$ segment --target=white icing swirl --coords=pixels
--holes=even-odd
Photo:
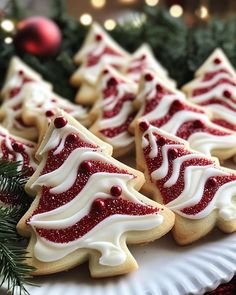
[[[215,135],[205,132],[197,131],[189,136],[188,141],[190,144],[191,148],[203,153],[209,156],[213,154],[215,150],[223,150],[229,152],[229,157],[233,156],[235,152],[236,141],[236,137],[234,133],[227,135]],[[146,120],[150,122],[161,118],[168,114],[170,108],[172,103],[178,98],[184,105],[189,103],[183,98],[183,94],[178,97],[178,92],[174,91],[172,95],[164,95],[159,103],[151,112],[144,115],[143,114],[145,104],[151,99],[153,98],[156,92],[153,93],[156,84],[161,82],[156,78],[152,81],[145,83],[150,85],[148,87],[144,86],[142,93],[144,104],[140,113],[139,114],[141,120]],[[161,129],[174,135],[176,135],[178,131],[182,124],[189,121],[201,120],[204,124],[209,128],[219,129],[219,127],[211,122],[208,117],[205,113],[200,113],[192,111],[184,110],[180,110],[175,112],[165,124],[160,127]]]
[[[121,215],[117,214],[108,217],[83,236],[73,241],[66,243],[58,243],[52,242],[40,236],[36,231],[37,228],[50,229],[64,229],[74,225],[90,211],[91,206],[95,199],[100,198],[110,198],[110,188],[114,185],[119,185],[122,190],[122,195],[124,199],[140,204],[145,205],[135,196],[133,187],[129,187],[129,181],[134,177],[133,175],[101,172],[92,175],[84,187],[74,199],[62,206],[48,212],[37,214],[31,217],[29,224],[34,228],[37,237],[37,241],[34,248],[34,254],[37,259],[44,262],[51,262],[56,261],[81,248],[98,250],[102,253],[99,262],[102,265],[116,266],[125,262],[126,258],[126,254],[122,242],[122,238],[125,233],[129,231],[136,231],[149,230],[163,223],[163,216],[159,214],[150,214],[142,216]],[[50,192],[56,194],[67,191],[74,183],[76,179],[78,167],[83,160],[97,160],[109,163],[113,163],[112,158],[102,155],[102,153],[86,148],[78,148],[71,153],[62,166],[56,170],[47,174],[40,176],[32,186],[51,186]]]
[[[217,167],[216,163],[212,161],[212,164],[208,164],[199,166],[193,164],[186,167],[184,171],[184,189],[177,198],[165,205],[168,206],[167,207],[182,216],[192,219],[200,219],[205,217],[210,214],[213,210],[218,209],[220,217],[226,220],[232,220],[236,218],[236,204],[235,200],[236,194],[236,180],[221,185],[210,202],[207,204],[206,208],[195,214],[186,214],[181,211],[189,206],[193,206],[199,203],[202,199],[205,185],[207,181],[210,177],[225,176],[231,176],[231,173]],[[181,166],[187,161],[194,159],[207,159],[209,161],[203,154],[193,153],[182,156],[179,156],[173,160],[173,167],[172,172],[164,184],[164,187],[170,188],[176,184],[180,176]],[[184,144],[165,144],[164,146],[160,146],[162,155],[162,162],[160,167],[152,172],[150,176],[152,181],[155,182],[164,178],[168,175],[169,171],[168,158],[168,150],[173,148],[180,149],[184,149]],[[152,150],[158,150],[158,141],[151,138],[156,137],[155,134],[165,135],[165,133],[152,126],[151,128],[152,136],[147,136],[148,132],[144,133],[142,137],[143,146],[148,146],[149,144]],[[174,141],[178,142],[177,137]]]

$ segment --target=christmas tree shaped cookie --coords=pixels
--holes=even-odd
[[[151,125],[146,121],[140,121],[136,128],[137,165],[145,173],[147,181],[145,184],[145,190],[151,195],[153,199],[164,204],[176,214],[175,225],[173,229],[174,237],[179,244],[187,244],[195,241],[204,236],[216,226],[226,233],[230,233],[236,231],[236,205],[235,201],[236,193],[236,175],[235,171],[220,167],[217,160],[206,156],[200,153],[190,150],[188,143]]]
[[[189,99],[194,103],[203,106],[212,112],[213,116],[213,122],[231,130],[236,131],[236,73],[229,61],[221,49],[216,49],[196,73],[196,78],[192,81],[183,86],[183,91],[185,91]]]
[[[24,92],[23,110],[22,116],[23,120],[27,125],[36,126],[38,130],[39,136],[39,142],[44,134],[46,129],[51,118],[55,115],[57,108],[61,109],[68,113],[83,124],[87,126],[89,122],[87,116],[88,109],[70,102],[70,101],[61,97],[42,85],[42,83],[29,83],[24,86],[23,92]]]
[[[143,173],[130,168],[111,157],[112,147],[100,140],[67,114],[59,111],[52,121],[42,142],[37,152],[37,157],[40,162],[39,167],[26,185],[26,191],[37,196],[29,210],[18,224],[18,230],[22,235],[30,237],[30,242],[27,250],[32,258],[27,262],[36,267],[35,275],[40,275],[52,273],[69,269],[89,259],[90,272],[93,277],[100,277],[111,276],[126,273],[136,269],[137,264],[127,247],[126,243],[142,243],[158,239],[173,227],[173,213],[164,207],[146,198],[138,192],[144,182]]]
[[[76,86],[80,85],[80,88],[76,97],[76,102],[87,105],[92,105],[97,98],[96,86],[100,75],[105,65],[111,65],[118,69],[123,68],[127,62],[130,55],[116,43],[96,22],[91,27],[84,43],[81,48],[75,56],[75,62],[80,65],[77,71],[72,75],[71,80],[72,85]]]
[[[215,156],[222,160],[230,158],[236,154],[236,134],[217,125],[211,122],[209,118],[210,115],[202,108],[187,101],[184,95],[180,91],[174,90],[169,87],[160,79],[151,72],[147,71],[144,75],[140,87],[140,91],[135,102],[135,106],[140,109],[135,119],[131,124],[130,131],[133,132],[136,121],[139,119],[147,120],[150,124],[179,137],[189,142],[191,148],[203,153],[208,156]]]
[[[21,138],[19,138],[9,134],[9,132],[4,128],[0,126],[0,160],[19,162],[19,168],[18,166],[19,172],[25,169],[25,176],[27,177],[32,175],[36,168],[36,164],[33,156],[35,149],[35,145],[34,143]],[[0,206],[4,205],[14,205],[18,204],[19,200],[15,196],[6,194],[0,194]]]
[[[13,134],[30,140],[36,140],[38,135],[35,126],[30,126],[26,125],[22,118],[22,107],[25,96],[23,88],[24,88],[24,85],[34,83],[39,83],[45,88],[51,89],[51,85],[43,81],[40,75],[38,74],[30,68],[17,57],[13,57],[10,62],[9,67],[4,85],[2,91],[3,103],[0,109],[0,116],[1,124],[6,128]]]
[[[110,143],[113,147],[114,152],[113,155],[115,157],[123,155],[131,151],[134,146],[134,136],[128,132],[128,127],[136,115],[136,112],[133,106],[133,102],[137,93],[137,85],[133,82],[129,80],[114,69],[108,66],[103,72],[99,81],[100,89],[100,96],[90,113],[90,118],[96,118],[96,121],[90,129],[93,133],[106,142]]]
[[[144,70],[151,70],[153,71],[168,84],[173,87],[177,86],[176,85],[175,81],[174,81],[168,77],[168,72],[155,58],[151,48],[148,44],[142,44],[132,55],[130,59],[128,64],[125,67],[124,72],[127,76],[130,79],[137,83],[138,83],[141,77]]]

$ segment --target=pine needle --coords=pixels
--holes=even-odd
[[[0,160],[0,194],[7,194],[16,196],[20,200],[19,205],[12,207],[0,207],[0,287],[6,284],[9,294],[29,295],[25,285],[34,285],[28,280],[32,277],[29,274],[35,269],[24,262],[28,255],[25,250],[25,242],[23,238],[19,236],[16,230],[16,225],[29,206],[29,199],[24,191],[24,186],[27,180],[26,176],[26,171],[18,171],[19,163],[9,162]]]

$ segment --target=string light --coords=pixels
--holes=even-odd
[[[202,4],[196,12],[196,15],[203,19],[205,19],[209,17],[209,12],[207,7],[203,5]]]
[[[106,4],[106,0],[91,0],[91,3],[93,7],[99,9],[103,8]]]
[[[14,29],[14,24],[11,20],[7,19],[6,19],[2,21],[1,24],[1,28],[6,31],[8,32],[12,32]]]
[[[120,0],[121,3],[126,4],[130,4],[135,2],[135,0]]]
[[[156,6],[159,2],[159,0],[145,0],[145,3],[149,6]]]
[[[14,40],[10,37],[6,37],[4,40],[5,43],[7,44],[11,44],[13,41]]]
[[[183,8],[179,5],[176,4],[171,6],[169,11],[171,15],[171,16],[176,17],[176,18],[181,16],[183,13]]]
[[[112,19],[107,19],[104,23],[104,27],[108,30],[110,31],[114,29],[116,26],[116,22]]]
[[[92,19],[93,20],[91,15],[86,13],[84,14],[82,14],[80,18],[81,25],[82,24],[86,26],[90,25],[92,23]]]

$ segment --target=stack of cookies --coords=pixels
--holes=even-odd
[[[17,226],[18,232],[29,239],[27,262],[36,268],[34,275],[42,275],[67,270],[88,260],[90,272],[93,277],[103,277],[124,274],[135,270],[138,266],[126,244],[143,244],[160,238],[172,229],[173,236],[178,244],[185,245],[200,239],[207,234],[216,226],[227,234],[236,231],[236,172],[220,165],[225,159],[236,158],[236,123],[233,119],[234,105],[234,88],[236,84],[236,73],[221,50],[217,49],[196,73],[196,79],[182,88],[189,98],[176,88],[176,83],[169,76],[167,71],[155,58],[149,46],[144,44],[132,54],[128,53],[115,42],[96,22],[91,27],[84,43],[75,56],[75,62],[79,67],[71,78],[72,85],[79,88],[74,104],[54,93],[50,84],[16,57],[11,60],[2,93],[3,101],[0,111],[1,126],[0,131],[0,157],[12,161],[22,160],[21,170],[24,166],[31,168],[25,189],[35,200]],[[130,159],[136,150],[137,171],[116,159],[129,154]],[[1,205],[14,205],[9,198],[0,197]]]

